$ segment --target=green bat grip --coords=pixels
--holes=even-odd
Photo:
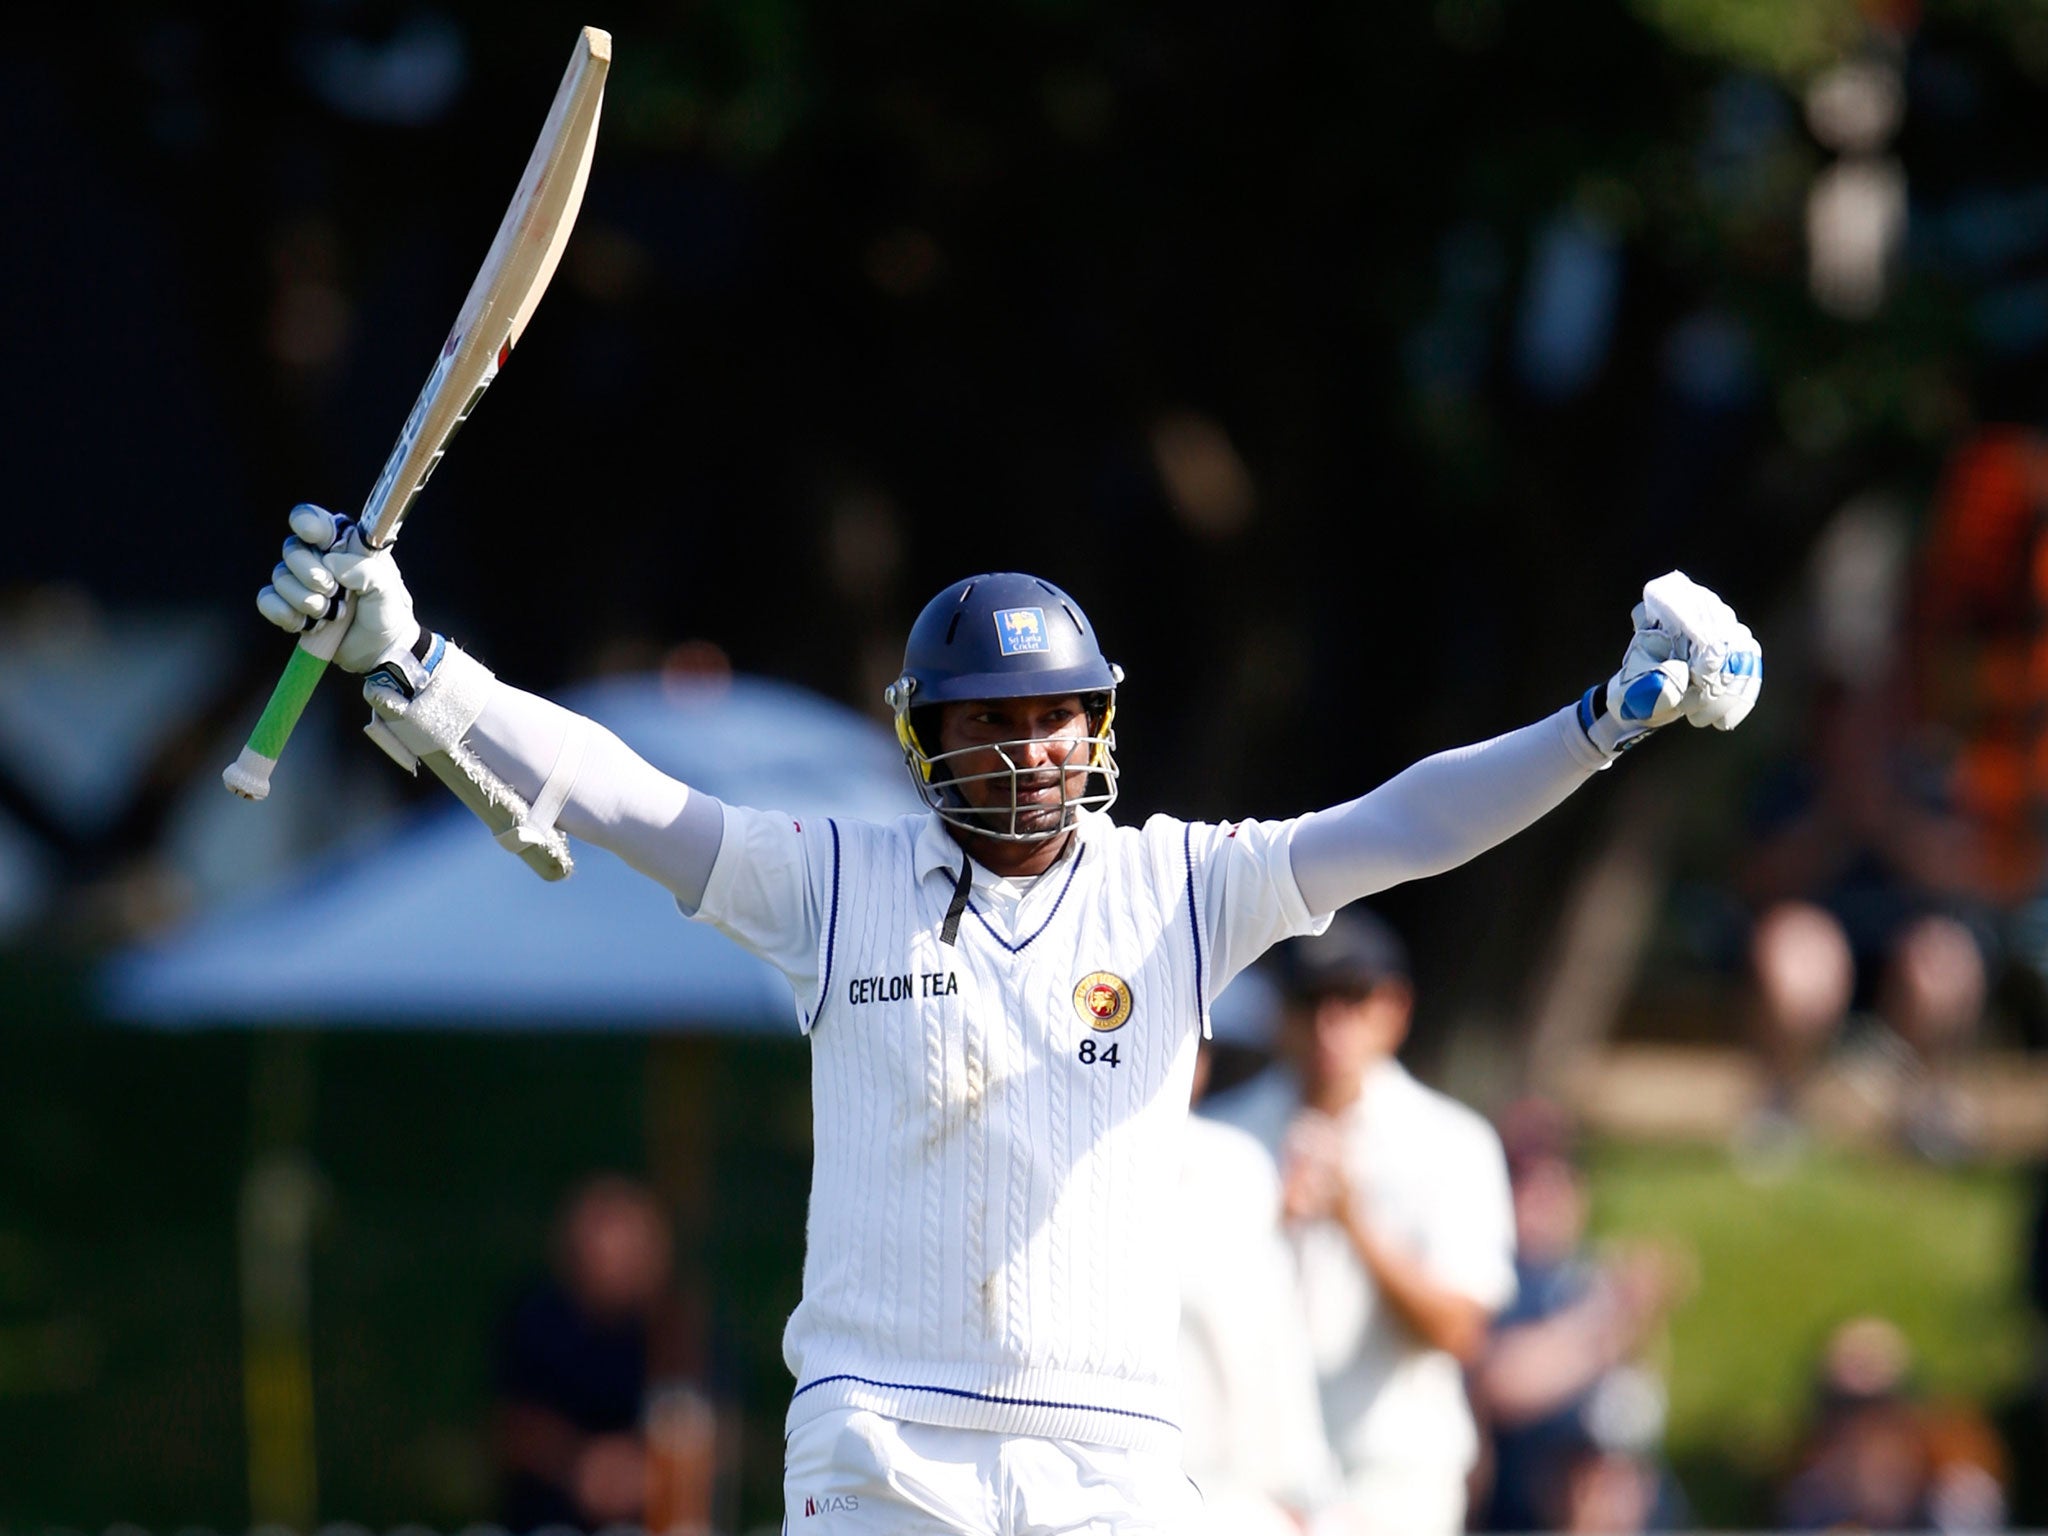
[[[310,653],[303,645],[294,649],[285,668],[248,740],[249,747],[273,761],[277,759],[328,665],[330,659]]]
[[[265,799],[275,764],[347,629],[349,614],[343,611],[300,639],[238,759],[222,771],[225,787],[247,800]]]

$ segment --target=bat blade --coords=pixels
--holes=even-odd
[[[367,542],[376,548],[390,543],[459,429],[516,345],[557,267],[581,205],[595,144],[611,50],[609,33],[585,27],[560,84],[546,122],[490,248],[419,396],[358,518]]]
[[[558,265],[582,201],[594,150],[612,39],[601,29],[586,26],[582,32],[511,202],[452,328],[358,517],[365,540],[375,548],[392,542],[457,431],[512,353]],[[352,601],[343,601],[330,617],[304,634],[238,760],[223,771],[223,781],[233,793],[254,801],[266,797],[274,764],[352,618]]]

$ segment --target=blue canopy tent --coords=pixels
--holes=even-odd
[[[779,975],[714,931],[683,919],[666,893],[610,854],[578,844],[576,873],[566,882],[550,885],[498,848],[470,814],[450,801],[444,809],[394,823],[371,846],[326,857],[274,886],[213,910],[169,934],[114,957],[101,972],[101,1001],[112,1018],[163,1028],[259,1025],[353,1028],[453,1027],[777,1032],[794,1029],[788,987]],[[596,683],[566,696],[564,702],[612,729],[658,767],[722,799],[809,815],[887,818],[918,808],[894,742],[873,722],[795,687],[756,679],[683,684],[638,676]]]

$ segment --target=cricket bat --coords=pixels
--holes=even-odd
[[[369,546],[382,547],[393,541],[454,436],[505,363],[555,272],[580,207],[592,158],[611,52],[610,34],[588,26],[581,33],[534,150],[474,283],[383,468],[359,514],[358,523]],[[335,654],[352,618],[354,596],[344,594],[331,613],[302,636],[244,748],[222,775],[227,788],[248,800],[267,796],[272,771],[316,684]]]

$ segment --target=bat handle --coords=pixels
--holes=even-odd
[[[252,732],[236,760],[222,771],[224,786],[242,798],[258,802],[267,796],[276,762],[348,628],[354,602],[351,594],[340,610],[301,637]]]

